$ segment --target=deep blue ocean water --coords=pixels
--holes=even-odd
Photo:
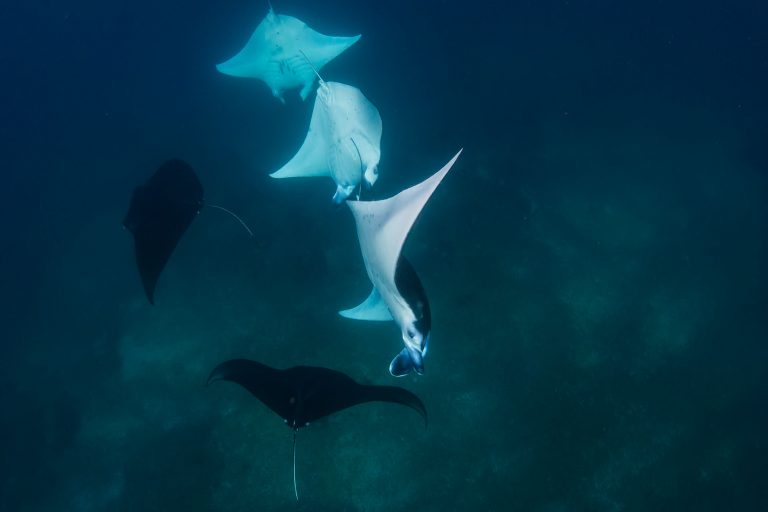
[[[323,33],[364,37],[321,71],[325,78],[358,86],[380,110],[384,127],[377,197],[387,197],[431,175],[462,146],[464,153],[422,212],[405,247],[430,296],[434,326],[425,375],[394,380],[386,368],[402,344],[393,325],[352,322],[336,315],[370,291],[350,213],[332,205],[330,179],[273,180],[266,176],[290,158],[302,142],[313,105],[290,93],[282,106],[261,82],[222,75],[214,67],[238,50],[267,11],[266,2],[62,1],[0,3],[0,176],[3,184],[0,316],[0,507],[1,511],[506,510],[553,511],[768,510],[768,406],[768,4],[757,1],[452,1],[273,1],[276,11],[296,16]],[[362,382],[403,385],[423,398],[431,419],[426,431],[412,412],[376,403],[346,410],[299,432],[297,451],[300,503],[292,497],[290,429],[255,399],[235,386],[203,386],[213,365],[238,356],[281,367],[305,364],[340,369]],[[252,241],[225,215],[206,208],[187,233],[159,282],[154,308],[147,303],[134,266],[131,237],[120,227],[133,189],[171,156],[189,160],[205,185],[207,199],[237,211],[256,231]]]

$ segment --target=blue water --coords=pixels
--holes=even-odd
[[[266,2],[49,1],[0,4],[0,175],[3,183],[0,318],[0,511],[478,510],[589,511],[682,510],[768,510],[767,472],[768,304],[768,4],[757,1],[525,1],[273,1],[276,11],[298,17],[323,33],[364,37],[321,71],[327,79],[357,85],[378,108],[385,123],[377,197],[387,197],[437,171],[461,146],[465,152],[422,212],[405,247],[430,296],[434,326],[425,375],[393,380],[386,367],[402,345],[393,325],[352,322],[335,314],[365,297],[369,288],[349,211],[331,205],[331,180],[273,180],[266,176],[291,158],[303,140],[312,107],[290,93],[282,106],[260,82],[221,75],[214,66],[237,52],[266,11]],[[279,367],[307,364],[339,369],[364,382],[405,386],[423,398],[431,418],[426,431],[413,413],[379,403],[352,408],[301,431],[297,448],[299,504],[292,497],[290,429],[255,399],[235,386],[203,386],[211,367],[232,357],[248,357]],[[120,225],[134,187],[171,156],[193,164],[211,201],[237,211],[255,230],[253,241],[223,213],[205,209],[186,234],[158,285],[155,308],[147,304],[133,263],[132,240]]]

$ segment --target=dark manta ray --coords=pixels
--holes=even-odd
[[[123,226],[134,236],[136,261],[148,301],[154,305],[154,291],[159,277],[179,241],[204,205],[203,188],[191,166],[182,160],[172,159],[161,165],[145,184],[135,188],[131,200],[129,209],[123,221]],[[235,217],[252,236],[250,229],[233,213],[219,206],[209,204],[208,206],[223,210]]]
[[[226,380],[237,383],[246,389],[284,420],[287,425],[294,430],[294,487],[298,501],[295,471],[295,434],[300,428],[308,426],[311,422],[347,408],[363,403],[376,401],[396,403],[412,408],[422,416],[426,427],[427,415],[425,406],[417,396],[403,388],[391,386],[361,385],[342,372],[320,367],[299,366],[283,370],[276,369],[254,361],[242,359],[235,359],[219,364],[211,373],[208,379],[208,384],[220,380]]]

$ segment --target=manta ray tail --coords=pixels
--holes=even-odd
[[[304,52],[303,50],[299,49],[299,51],[313,71],[314,73],[317,77],[321,86],[325,84],[325,82],[321,75],[320,75],[318,71],[310,60]]]
[[[293,482],[296,500],[298,501],[299,499],[297,487],[296,472],[296,431],[294,431],[293,436]]]
[[[240,223],[240,224],[248,233],[252,237],[254,236],[253,232],[243,220],[237,215],[233,212],[221,206],[209,203],[206,203],[206,206],[223,211],[231,216]]]

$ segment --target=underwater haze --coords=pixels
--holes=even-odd
[[[71,511],[531,511],[768,510],[768,74],[768,3],[763,1],[455,0],[271,0],[277,12],[299,18],[321,33],[362,38],[321,70],[322,78],[356,86],[379,110],[383,124],[379,179],[367,198],[386,198],[427,178],[463,147],[463,154],[424,208],[404,247],[430,298],[433,330],[423,376],[390,377],[388,363],[403,345],[395,325],[342,319],[337,311],[354,306],[371,291],[350,211],[331,202],[335,184],[326,178],[276,180],[269,177],[295,154],[306,134],[315,93],[303,102],[290,90],[284,106],[261,81],[220,74],[215,66],[238,52],[268,10],[267,1],[32,0],[0,3],[0,176],[3,183],[0,320],[0,511]],[[420,397],[429,413],[428,429],[414,412],[388,404],[366,404],[340,412],[298,432],[296,450],[298,504],[292,492],[292,431],[253,396],[229,383],[204,386],[209,373],[219,362],[246,357],[280,369],[303,364],[332,368],[368,384],[403,386]],[[134,263],[133,240],[122,224],[133,190],[170,157],[189,161],[205,187],[206,199],[235,211],[252,227],[253,239],[225,213],[205,207],[184,236],[157,284],[154,307],[147,301]]]

